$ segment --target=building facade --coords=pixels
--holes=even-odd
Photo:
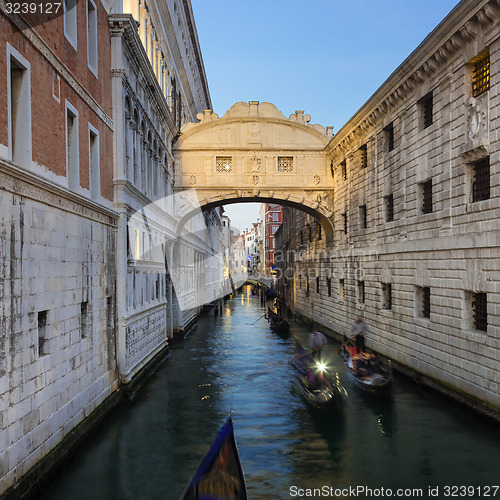
[[[4,3],[0,8],[0,200],[1,254],[0,287],[0,493],[12,486],[60,442],[118,387],[115,339],[115,309],[116,271],[114,260],[116,245],[117,214],[113,209],[113,129],[110,68],[111,48],[107,13],[111,7],[107,1],[89,0],[77,3],[63,15],[33,27],[23,16],[6,13]]]
[[[301,213],[296,214],[295,274],[293,307],[296,313],[309,318],[340,334],[349,333],[356,315],[362,315],[370,328],[367,343],[422,380],[489,413],[497,415],[500,408],[500,373],[499,358],[500,318],[499,227],[500,205],[499,90],[500,52],[499,7],[495,1],[464,1],[457,6],[334,137],[325,150],[330,159],[335,234],[328,241],[313,220]]]

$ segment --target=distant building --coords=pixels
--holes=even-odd
[[[275,234],[283,220],[282,206],[275,204],[267,204],[263,204],[264,210],[263,209],[264,215],[263,219],[264,221],[264,233],[265,255],[265,274],[270,275],[275,268],[275,252],[276,248],[275,239]]]

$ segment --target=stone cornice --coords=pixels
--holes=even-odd
[[[116,220],[119,216],[118,213],[88,198],[81,196],[66,188],[41,177],[6,160],[0,159],[0,174],[6,176],[0,187],[5,190],[42,203],[53,206],[57,209],[77,214],[91,220],[96,220],[107,225],[116,226]],[[50,194],[58,201],[51,203],[50,201]],[[74,205],[83,208],[83,211],[76,209]]]
[[[341,159],[347,151],[351,149],[359,139],[369,131],[379,125],[388,114],[392,113],[423,83],[437,73],[442,66],[450,60],[469,42],[477,38],[484,27],[498,26],[500,15],[500,0],[494,0],[468,1],[464,0],[454,8],[450,14],[436,27],[410,55],[389,77],[364,105],[358,111],[339,131],[332,139],[324,151],[337,160]]]
[[[109,16],[110,33],[112,37],[121,37],[125,40],[128,49],[133,56],[140,72],[144,79],[145,83],[144,88],[149,97],[150,102],[154,105],[156,111],[162,118],[166,127],[171,134],[175,137],[177,129],[171,113],[160,87],[155,74],[147,56],[137,31],[137,25],[131,14],[114,14]],[[112,71],[118,71],[123,68],[113,68]]]
[[[19,34],[25,37],[33,46],[48,62],[54,69],[68,84],[74,91],[92,110],[109,128],[113,130],[114,126],[112,118],[108,115],[96,100],[78,80],[68,68],[58,57],[52,50],[38,33],[26,23],[22,17],[18,15],[11,15],[7,16],[5,8],[5,2],[0,2],[0,13],[10,20],[19,31]]]

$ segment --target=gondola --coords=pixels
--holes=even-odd
[[[377,394],[383,394],[388,392],[390,388],[392,380],[392,370],[390,364],[384,363],[372,353],[364,351],[358,352],[355,346],[346,347],[345,344],[341,352],[347,370],[355,384],[362,389],[370,393]]]
[[[229,498],[236,500],[247,500],[247,495],[245,481],[234,436],[234,431],[231,416],[222,427],[200,465],[191,478],[182,495],[180,500],[200,500],[204,499],[217,500],[225,500]]]
[[[337,410],[341,407],[347,392],[340,382],[338,375],[330,372],[322,361],[319,352],[309,351],[298,345],[295,357],[291,363],[293,367],[299,391],[304,400],[312,407],[324,413],[328,413]]]
[[[269,311],[267,317],[269,324],[270,328],[275,332],[282,335],[289,334],[290,330],[290,324],[287,319],[280,315],[273,312],[274,311]]]

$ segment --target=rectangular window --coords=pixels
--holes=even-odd
[[[293,157],[278,157],[278,172],[284,173],[287,172],[293,172],[294,168],[293,167]]]
[[[64,0],[63,4],[64,14],[64,33],[66,38],[71,44],[76,51],[77,49],[77,0]]]
[[[310,277],[306,276],[306,297],[309,297],[310,292],[309,283],[309,278]]]
[[[302,276],[303,275],[299,274],[299,289],[302,289]]]
[[[38,330],[38,353],[40,357],[48,354],[47,343],[47,319],[48,311],[46,310],[44,311],[39,311],[38,314],[37,326]]]
[[[391,152],[394,148],[394,127],[392,122],[382,130],[384,130],[384,136],[387,146],[387,151]]]
[[[426,318],[430,318],[430,287],[416,287],[416,298],[415,296],[416,301],[415,308],[417,317]]]
[[[79,171],[79,162],[78,113],[76,109],[66,100],[66,162],[68,186],[71,189],[76,189],[80,186]]]
[[[347,179],[347,169],[346,160],[345,160],[340,163],[341,168],[341,174],[344,181],[348,180]]]
[[[393,194],[384,197],[385,213],[385,218],[386,222],[390,222],[394,220],[394,205]]]
[[[348,230],[347,219],[347,213],[344,213],[340,216],[342,217],[343,229],[344,234],[347,234]]]
[[[273,222],[277,222],[278,220],[278,215],[280,214],[276,213],[273,213],[272,215],[273,219],[272,217]]]
[[[368,166],[367,145],[365,144],[360,147],[359,151],[360,163],[360,167],[363,169],[368,167]]]
[[[420,184],[421,189],[422,209],[422,213],[427,214],[433,212],[432,185],[432,181],[431,179],[427,181]]]
[[[472,164],[472,177],[473,175],[472,184],[472,201],[475,202],[485,200],[490,198],[490,157],[481,159]]]
[[[81,304],[80,327],[80,337],[81,339],[86,338],[89,332],[89,309],[88,302],[84,300]]]
[[[474,293],[473,296],[472,308],[474,329],[486,332],[487,330],[487,293]]]
[[[317,232],[317,239],[320,240],[322,239],[322,228],[321,223],[317,222],[316,226]]]
[[[341,301],[345,300],[345,281],[344,279],[340,279],[339,282],[339,297]]]
[[[216,172],[221,173],[231,172],[232,170],[232,157],[216,157]]]
[[[320,292],[320,278],[318,277],[316,277],[316,293],[319,294]]]
[[[433,95],[431,91],[430,93],[426,94],[423,98],[419,100],[418,105],[420,112],[420,117],[421,129],[428,128],[433,122]]]
[[[358,281],[358,302],[363,304],[364,302],[365,304],[365,282],[363,281]]]
[[[490,59],[488,51],[486,49],[486,53],[479,55],[477,60],[473,62],[474,65],[472,79],[472,87],[473,97],[477,97],[488,91],[490,87]]]
[[[383,283],[382,286],[382,309],[391,310],[392,308],[392,285],[388,283]]]
[[[327,291],[328,297],[331,297],[331,278],[329,277],[326,278],[327,286]]]
[[[113,297],[107,297],[106,312],[106,325],[108,332],[113,330],[114,326],[114,314],[113,301]]]
[[[366,205],[363,205],[359,207],[359,210],[360,226],[362,229],[366,229],[367,227],[367,209]]]
[[[98,72],[98,57],[97,34],[97,9],[95,3],[91,0],[87,0],[87,46],[88,66],[97,78]]]
[[[99,198],[100,194],[100,165],[99,142],[99,133],[93,126],[89,124],[89,162],[90,182],[91,198],[95,200]]]
[[[7,65],[8,77],[7,81],[8,107],[7,111],[8,117],[8,133],[9,159],[19,165],[29,167],[32,159],[31,108],[30,65],[26,59],[20,54],[9,44],[7,44]]]
[[[279,227],[280,226],[273,226],[272,229],[272,234],[275,234]]]
[[[134,230],[134,254],[135,260],[139,260],[141,251],[140,244],[140,236],[139,231],[136,227]]]

